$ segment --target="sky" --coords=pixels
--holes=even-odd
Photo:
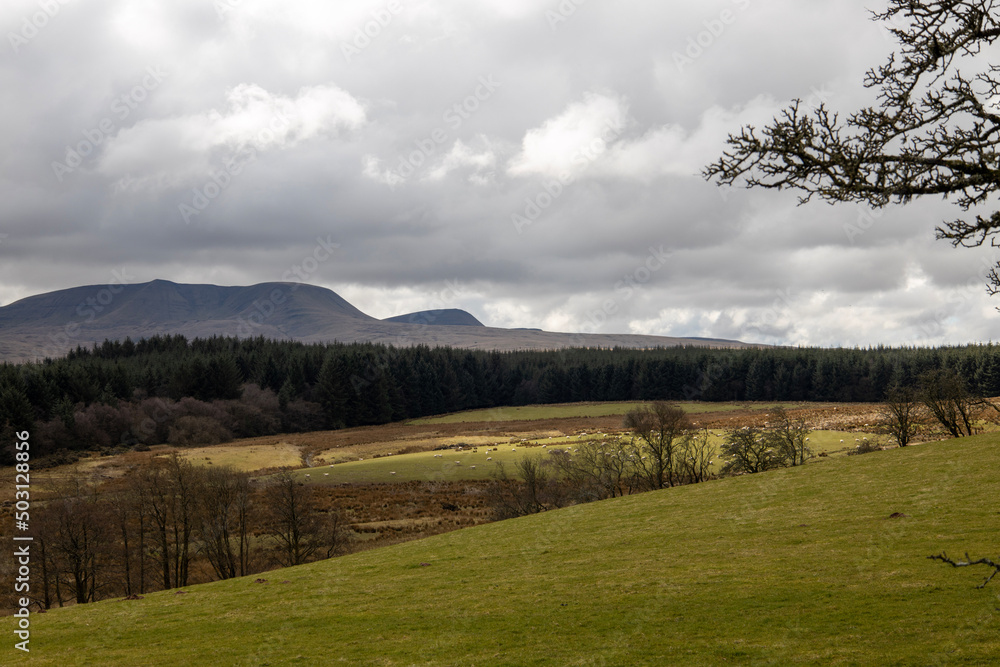
[[[233,286],[294,279],[329,288],[379,319],[423,309],[464,308],[488,325],[565,331],[714,337],[784,345],[846,346],[958,344],[993,340],[1000,297],[987,297],[984,274],[999,259],[994,248],[956,249],[934,238],[934,227],[961,214],[947,201],[926,199],[878,210],[816,202],[800,206],[794,192],[718,188],[699,174],[724,151],[726,135],[746,124],[763,125],[794,99],[847,112],[872,101],[863,74],[893,52],[893,38],[867,13],[879,5],[835,0],[623,0],[354,0],[350,2],[266,0],[5,0],[0,7],[0,198],[0,306],[37,293],[82,285],[165,280]]]

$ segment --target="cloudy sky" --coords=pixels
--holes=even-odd
[[[40,292],[80,285],[153,280],[238,285],[293,279],[329,287],[376,318],[441,306],[467,309],[489,326],[716,337],[799,345],[939,344],[991,340],[1000,316],[984,288],[983,272],[996,259],[988,249],[956,250],[934,238],[934,226],[959,214],[946,202],[928,200],[872,213],[855,205],[797,204],[793,192],[721,190],[698,175],[721,152],[726,135],[747,123],[763,124],[794,98],[849,111],[870,99],[861,84],[866,69],[883,61],[894,45],[858,1],[802,0],[351,0],[4,0],[1,6],[0,104],[0,305]]]

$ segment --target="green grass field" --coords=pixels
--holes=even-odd
[[[8,645],[2,649],[4,665],[277,665],[282,664],[431,665],[990,665],[1000,656],[1000,581],[977,591],[985,571],[950,568],[925,557],[943,551],[997,557],[1000,520],[995,501],[1000,495],[1000,436],[988,435],[849,457],[832,458],[818,464],[615,499],[487,525],[317,563],[252,577],[151,594],[141,601],[108,601],[31,616],[31,658],[12,649],[14,618],[0,620]]]
[[[435,424],[481,422],[499,422],[564,418],[595,417],[621,415],[645,404],[641,402],[606,402],[602,403],[584,403],[503,407],[468,411],[414,420],[409,424]],[[681,402],[677,404],[690,414],[731,411],[748,408],[757,409],[766,409],[779,406],[790,407],[797,405],[790,403],[782,404],[776,403],[758,404],[712,403]]]

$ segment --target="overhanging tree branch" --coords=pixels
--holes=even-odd
[[[761,130],[749,125],[728,137],[728,149],[702,172],[705,178],[726,186],[742,182],[747,188],[796,189],[802,204],[816,197],[829,202],[856,202],[879,208],[891,203],[903,204],[926,195],[950,196],[962,210],[976,214],[971,221],[961,219],[942,223],[936,234],[958,246],[978,246],[1000,233],[1000,211],[991,211],[981,214],[972,209],[996,206],[1000,183],[1000,67],[982,63],[981,52],[1000,38],[1000,14],[992,0],[935,1],[891,0],[887,11],[873,13],[874,20],[886,23],[900,46],[884,65],[869,70],[863,85],[878,91],[877,104],[859,110],[843,118],[823,105],[810,111],[797,99]],[[991,291],[1000,289],[999,275],[990,275]],[[980,69],[972,77],[962,73],[962,66]]]

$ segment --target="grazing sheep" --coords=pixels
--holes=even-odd
[[[396,472],[393,471],[389,473],[392,475],[396,475]]]
[[[487,457],[487,460],[490,461],[492,460],[492,457]]]
[[[476,467],[477,466],[473,465],[469,467],[472,469],[475,469]]]

